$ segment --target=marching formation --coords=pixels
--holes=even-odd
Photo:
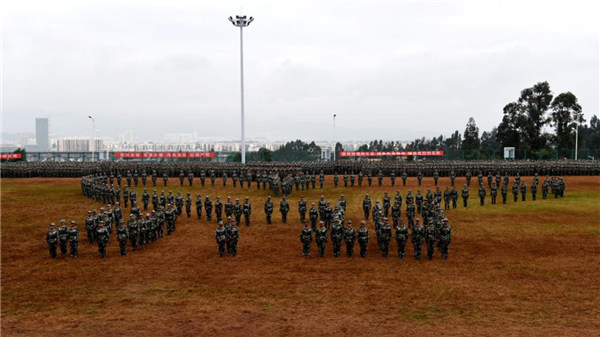
[[[375,239],[383,257],[388,257],[390,242],[395,237],[399,257],[404,259],[406,244],[410,239],[413,246],[415,259],[420,259],[422,243],[427,247],[427,259],[432,259],[436,247],[442,258],[447,259],[452,230],[443,211],[458,207],[460,195],[463,207],[469,207],[470,187],[473,178],[477,179],[479,204],[483,207],[489,190],[490,204],[495,204],[499,193],[503,204],[507,203],[509,191],[513,194],[513,202],[526,201],[529,194],[536,201],[540,179],[536,172],[529,184],[516,172],[510,187],[511,177],[508,172],[488,171],[486,175],[480,170],[474,175],[467,171],[463,188],[459,191],[455,185],[457,175],[453,170],[449,172],[450,183],[443,192],[439,184],[440,173],[436,170],[431,174],[434,185],[423,193],[418,187],[415,194],[410,188],[404,196],[398,189],[394,196],[385,192],[381,200],[373,201],[366,193],[362,203],[364,219],[356,229],[346,218],[347,203],[343,194],[333,204],[321,194],[320,200],[308,203],[301,194],[297,207],[298,216],[302,225],[300,236],[304,256],[309,256],[312,242],[316,243],[319,257],[324,257],[326,244],[331,240],[334,257],[339,257],[344,243],[347,256],[352,257],[357,241],[361,257],[366,257],[371,233],[367,221],[371,221]],[[236,256],[239,237],[239,226],[243,223],[247,226],[251,224],[252,204],[248,196],[242,201],[228,197],[224,203],[218,195],[213,203],[210,196],[197,193],[194,201],[189,191],[184,197],[181,192],[163,191],[158,193],[155,187],[150,195],[147,186],[157,186],[160,176],[164,187],[168,186],[169,175],[166,171],[161,174],[153,170],[149,175],[144,171],[140,174],[134,169],[133,173],[128,169],[124,178],[119,174],[94,174],[83,177],[81,181],[82,193],[87,197],[107,205],[106,209],[89,211],[85,223],[88,242],[98,244],[99,257],[104,258],[113,230],[119,244],[121,255],[127,255],[127,245],[134,251],[163,237],[173,233],[178,216],[192,217],[192,206],[195,206],[195,217],[200,221],[204,216],[209,223],[214,216],[219,225],[215,234],[219,256]],[[289,172],[283,180],[278,180],[280,171],[259,173],[253,177],[251,169],[242,174],[233,169],[230,177],[224,169],[220,181],[225,187],[230,179],[232,186],[251,188],[254,181],[258,190],[267,188],[275,194],[284,193],[276,207],[271,196],[263,203],[267,224],[273,224],[273,212],[278,209],[283,224],[287,223],[291,207],[286,197],[294,188],[299,191],[323,187],[325,179],[323,170],[319,175],[304,175],[303,171]],[[67,253],[67,243],[71,243],[71,256],[76,257],[80,233],[74,220],[69,228],[63,220],[57,230],[53,223],[46,236],[51,258],[55,258],[58,245],[63,255]],[[367,174],[332,176],[334,187],[373,186],[373,180],[381,187],[385,176],[381,170],[374,177],[369,170]],[[542,199],[552,195],[556,198],[563,196],[566,185],[563,178],[546,176],[541,185]],[[214,187],[217,180],[215,170],[210,170],[208,175],[201,169],[199,179],[200,188],[209,182]],[[179,186],[194,186],[195,174],[181,170],[179,174]],[[130,218],[126,221],[122,217],[121,200],[124,208],[130,207]],[[419,170],[416,175],[417,186],[422,186],[425,175]],[[404,171],[399,176],[404,187],[409,175]],[[140,209],[136,188],[143,188]],[[396,186],[396,176],[393,170],[390,179],[391,186]]]

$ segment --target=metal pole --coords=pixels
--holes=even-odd
[[[576,124],[576,131],[575,148],[575,160],[578,160],[578,130],[579,122],[578,118],[579,116],[577,114],[576,119],[577,117]]]
[[[241,139],[242,143],[241,156],[241,161],[244,165],[246,162],[245,157],[246,159],[245,136],[245,122],[244,99],[244,79],[243,56],[243,28],[244,27],[240,26],[240,58],[241,80]]]
[[[335,162],[336,158],[336,143],[335,126],[335,122],[336,114],[334,114],[333,117],[333,151],[333,159]]]
[[[88,116],[92,121],[93,125],[92,136],[92,156],[91,160],[93,163],[94,159],[94,155],[95,145],[94,141],[96,129],[95,126],[95,120],[92,116]]]

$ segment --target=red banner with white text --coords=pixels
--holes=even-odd
[[[20,153],[1,153],[0,155],[0,159],[20,159],[22,158],[22,154]]]
[[[339,151],[339,157],[368,157],[391,156],[444,156],[444,151]]]
[[[114,158],[136,158],[138,159],[155,158],[215,158],[215,152],[114,152]]]

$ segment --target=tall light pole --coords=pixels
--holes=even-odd
[[[335,162],[336,158],[336,144],[335,127],[335,122],[336,114],[333,114],[333,159]]]
[[[580,119],[580,115],[579,113],[575,113],[576,130],[575,149],[575,160],[578,160],[578,130]]]
[[[230,16],[229,21],[235,26],[240,28],[240,70],[241,78],[241,140],[242,144],[241,155],[241,162],[245,164],[245,157],[246,152],[245,143],[245,126],[244,103],[244,79],[243,56],[243,28],[248,26],[255,19],[252,17],[240,16],[236,16],[235,19]]]
[[[91,160],[93,163],[94,159],[94,155],[95,145],[94,139],[95,141],[95,129],[96,131],[95,124],[95,120],[92,116],[88,116],[88,118],[92,120],[93,127],[92,134],[92,156]]]

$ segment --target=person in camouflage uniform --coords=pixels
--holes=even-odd
[[[352,257],[353,255],[354,245],[357,238],[357,234],[355,229],[352,226],[352,221],[348,221],[348,223],[344,230],[343,238],[346,245],[346,251],[347,257]]]
[[[232,257],[235,257],[237,254],[237,247],[239,239],[239,230],[237,224],[233,223],[229,227],[226,232],[227,240],[227,248]],[[231,218],[227,220],[230,222]]]
[[[370,208],[371,210],[372,204],[371,199],[370,199],[368,194],[365,194],[365,196],[362,203],[365,220],[368,220],[369,216]]]
[[[420,260],[421,258],[422,243],[424,238],[424,230],[423,228],[420,224],[420,220],[418,217],[415,224],[412,228],[411,238],[414,249],[414,256],[415,260]]]
[[[436,231],[433,222],[431,220],[425,229],[425,238],[427,250],[427,258],[428,260],[432,260],[434,251],[434,246],[436,239]]]
[[[439,174],[439,173],[436,169],[433,174],[434,181],[434,185],[437,186],[438,186]]]
[[[151,198],[151,201],[153,205],[153,209],[156,210],[158,209],[159,202],[159,198],[156,192],[157,192],[155,188],[153,191],[153,194]]]
[[[518,200],[519,189],[519,185],[516,183],[514,183],[512,187],[513,198],[514,202],[517,202]]]
[[[367,227],[366,226],[366,222],[361,220],[360,227],[357,232],[357,236],[360,249],[360,254],[361,258],[365,258],[367,255],[367,247],[369,239],[369,231]]]
[[[341,243],[343,236],[343,228],[339,220],[336,220],[331,226],[331,238],[333,246],[333,253],[334,257],[339,257],[341,248]]]
[[[416,208],[413,202],[414,201],[409,201],[407,200],[406,210],[406,214],[409,226],[412,228],[414,224],[414,220],[416,215]]]
[[[68,236],[68,229],[69,229],[65,222],[64,218],[63,220],[60,221],[61,225],[58,228],[59,246],[60,244],[61,255],[63,255],[67,254]]]
[[[189,219],[191,216],[191,207],[192,203],[191,194],[188,192],[186,195],[185,204],[186,214]]]
[[[308,223],[304,223],[304,227],[301,229],[300,238],[303,248],[303,256],[305,257],[309,257],[310,255],[310,246],[313,238],[312,235],[312,230],[308,225]]]
[[[129,235],[127,227],[125,224],[123,219],[122,218],[119,222],[119,227],[117,227],[116,236],[117,234],[117,240],[119,244],[120,252],[121,256],[126,256],[127,254],[127,240]]]
[[[271,196],[268,196],[268,197],[264,204],[264,211],[266,215],[266,218],[267,224],[271,224],[272,222],[271,218],[272,216],[273,210],[274,208],[273,203],[271,200]]]
[[[51,258],[54,259],[57,257],[57,247],[59,240],[58,232],[55,228],[55,225],[56,224],[52,223],[49,225],[49,229],[47,233],[46,239],[47,245],[48,243],[49,253]]]
[[[166,171],[163,171],[163,177],[162,175],[163,179],[164,187],[166,187],[168,182],[168,175]]]
[[[398,257],[402,260],[405,256],[405,249],[406,243],[408,239],[408,229],[405,225],[404,223],[404,219],[400,219],[400,220],[399,224],[395,226],[396,232],[396,239],[398,250]]]
[[[496,200],[498,192],[498,191],[497,187],[495,183],[492,183],[491,186],[490,194],[491,196],[491,204],[496,204]]]
[[[391,204],[390,197],[389,197],[387,192],[384,192],[384,196],[382,201],[383,207],[383,213],[385,217],[388,217],[389,211]]]
[[[131,214],[127,224],[128,230],[128,236],[132,247],[132,251],[137,251],[138,242],[139,238],[139,223],[135,214]]]
[[[144,189],[144,191],[142,195],[143,210],[146,211],[148,210],[148,205],[150,200],[150,196],[146,189]]]
[[[319,257],[323,257],[324,255],[326,244],[328,240],[328,233],[323,221],[319,221],[319,226],[317,229],[315,233],[315,239],[318,249],[318,253]]]
[[[202,217],[202,213],[203,201],[201,196],[200,193],[197,193],[196,196],[196,200],[195,200],[197,219],[199,219],[199,221]]]
[[[98,228],[96,232],[96,236],[98,244],[98,250],[100,259],[101,258],[105,258],[106,256],[106,246],[108,243],[109,239],[109,235],[108,231],[104,226],[104,224],[105,223],[101,222],[98,224]]]
[[[222,221],[221,221],[217,224],[219,225],[217,229],[216,228],[216,232],[215,236],[218,247],[218,249],[219,257],[223,257],[225,253],[225,249],[226,239],[227,234]]]
[[[506,204],[508,189],[507,185],[505,184],[503,184],[501,188],[502,203],[505,204]]]
[[[280,200],[280,205],[279,209],[281,213],[282,218],[282,222],[285,224],[287,221],[287,215],[289,211],[289,204],[287,201],[285,196],[283,196],[281,202]]]
[[[387,258],[389,250],[389,243],[391,239],[391,227],[388,222],[388,218],[383,218],[383,224],[379,229],[378,242],[379,240],[379,246],[381,250],[382,257]]]
[[[403,186],[406,186],[407,176],[407,174],[405,170],[404,170],[401,175],[402,183],[403,181]]]
[[[155,188],[157,184],[158,175],[156,171],[157,170],[153,170],[151,176],[152,183]]]
[[[394,227],[396,227],[398,224],[401,214],[401,207],[400,205],[396,200],[393,206],[392,205],[391,214],[392,218]]]
[[[220,196],[218,195],[214,204],[215,213],[217,222],[222,220],[223,208],[223,204],[220,199]]]
[[[245,202],[243,205],[243,213],[246,227],[250,225],[250,219],[252,208],[252,206],[249,200],[249,196],[245,198]]]
[[[306,217],[307,205],[303,195],[301,195],[300,198],[298,205],[298,210],[301,222],[303,225],[306,221],[305,220]]]
[[[443,222],[443,226],[440,233],[440,241],[441,245],[442,259],[447,259],[448,257],[448,247],[451,241],[451,228],[448,224],[448,219],[444,217]]]
[[[443,196],[444,202],[444,209],[449,211],[450,207],[451,193],[449,189],[449,186],[447,186],[445,191],[444,192]]]
[[[455,186],[453,186],[451,191],[450,194],[453,209],[456,209],[457,207],[458,191],[457,191]]]
[[[233,207],[233,212],[235,219],[236,224],[239,226],[241,222],[241,217],[243,213],[243,206],[244,205],[240,204],[239,198],[236,198],[235,203]]]
[[[422,207],[424,198],[420,190],[417,190],[417,194],[415,196],[416,205],[417,209],[417,213],[420,214],[422,213]]]
[[[423,185],[422,184],[423,177],[423,173],[419,170],[417,175],[418,185],[419,186]]]
[[[521,184],[520,189],[522,197],[522,201],[526,201],[527,186],[524,180]]]
[[[382,186],[383,178],[384,177],[382,172],[383,171],[379,170],[377,180],[378,178],[378,185],[381,187]]]
[[[87,235],[88,243],[90,244],[94,242],[94,235],[96,228],[96,223],[91,211],[88,211],[88,215],[85,221],[85,227]]]
[[[530,188],[532,196],[532,200],[534,201],[536,200],[537,188],[537,182],[534,181],[531,185]]]
[[[213,205],[208,195],[205,196],[204,206],[206,217],[208,222],[212,221],[212,215]]]
[[[78,229],[75,221],[71,221],[71,226],[68,230],[68,239],[70,247],[70,256],[75,259],[78,255],[79,232],[79,229]]]
[[[334,188],[337,188],[338,187],[339,179],[337,172],[334,175],[333,181],[334,183]]]
[[[309,211],[309,217],[313,231],[316,231],[316,227],[318,219],[318,209],[314,206],[316,206],[315,202],[312,202],[311,207]]]
[[[483,206],[484,206],[484,202],[486,194],[486,190],[484,184],[480,185],[478,194],[480,199],[480,205]]]
[[[227,200],[224,205],[224,210],[226,218],[227,217],[231,217],[233,214],[233,204],[231,201],[231,197],[229,196],[228,195]]]

